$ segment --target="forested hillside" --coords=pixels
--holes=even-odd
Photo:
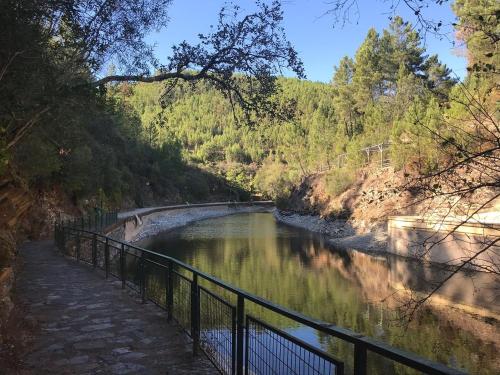
[[[271,198],[281,207],[302,206],[313,187],[321,186],[324,201],[330,202],[356,189],[347,200],[364,199],[366,207],[388,191],[372,192],[370,184],[382,183],[394,196],[403,192],[419,201],[429,200],[431,209],[444,202],[443,219],[456,212],[465,222],[500,199],[500,127],[498,123],[500,15],[497,0],[456,0],[451,4],[456,16],[455,35],[440,35],[440,25],[425,20],[419,10],[433,6],[448,6],[451,1],[423,0],[401,3],[418,5],[414,12],[415,26],[398,17],[393,6],[385,30],[370,29],[355,54],[336,61],[321,61],[332,67],[330,82],[309,82],[299,54],[286,35],[281,1],[255,1],[245,10],[236,2],[222,5],[212,27],[193,41],[179,40],[162,60],[148,42],[150,35],[169,26],[171,0],[50,0],[0,0],[0,345],[6,332],[13,305],[10,298],[19,240],[51,236],[54,222],[60,217],[75,217],[105,209],[120,209],[185,202]],[[468,73],[459,80],[438,58],[425,50],[425,37],[447,37],[468,59]],[[327,215],[366,219],[367,214],[331,209]],[[374,159],[363,148],[383,143],[385,151]],[[333,1],[324,3],[341,11],[357,2]],[[461,264],[473,264],[477,255],[498,243],[498,237]],[[381,177],[375,169],[388,160],[390,173]],[[370,217],[387,214],[376,205]],[[498,275],[498,264],[484,270]],[[0,349],[0,360],[10,353]]]
[[[390,153],[391,164],[397,169],[417,161],[423,173],[436,170],[440,156],[435,142],[443,143],[446,136],[452,136],[446,131],[445,117],[460,118],[468,109],[460,104],[463,91],[446,66],[441,63],[436,55],[429,56],[424,49],[422,39],[410,24],[397,16],[381,34],[372,29],[353,57],[344,57],[333,69],[331,83],[320,83],[288,78],[278,79],[282,90],[277,96],[279,101],[295,103],[295,116],[292,122],[266,118],[248,124],[235,118],[231,104],[209,84],[194,86],[185,83],[170,90],[163,84],[124,84],[108,87],[108,94],[140,119],[142,137],[154,150],[179,145],[183,159],[191,164],[206,166],[247,190],[262,193],[272,198],[286,198],[292,188],[306,176],[319,170],[329,170],[330,192],[338,195],[353,181],[356,170],[366,162],[366,155],[359,150],[370,145],[391,142]],[[488,90],[488,83],[472,75],[466,83],[471,90]],[[347,162],[337,169],[337,155],[345,153]],[[436,133],[443,139],[438,141]]]
[[[495,63],[498,58],[494,2],[482,5],[467,1],[456,1],[454,8],[461,22],[456,25],[458,40],[467,47],[470,69],[469,74],[461,84],[436,55],[427,55],[423,39],[413,25],[396,16],[381,33],[371,28],[354,55],[332,62],[332,78],[330,84],[302,80],[303,68],[292,50],[285,49],[287,56],[285,61],[300,78],[270,77],[270,65],[262,81],[246,81],[244,69],[235,65],[227,72],[227,59],[198,70],[189,67],[204,64],[196,49],[178,47],[174,60],[193,59],[193,64],[175,65],[177,71],[152,81],[141,76],[118,76],[113,66],[108,67],[109,75],[96,86],[88,84],[96,70],[104,67],[104,50],[112,46],[111,41],[80,39],[78,25],[71,33],[62,28],[50,30],[66,43],[51,43],[56,37],[45,32],[43,20],[55,10],[48,5],[41,10],[34,1],[23,3],[23,7],[5,7],[2,17],[5,65],[1,75],[2,141],[0,149],[1,167],[31,191],[62,191],[76,206],[89,209],[98,204],[110,207],[137,206],[165,202],[206,200],[215,198],[248,199],[252,192],[283,201],[305,176],[324,170],[328,193],[335,197],[354,181],[356,171],[368,161],[360,150],[370,145],[390,142],[389,161],[396,170],[408,167],[421,176],[434,172],[447,163],[465,157],[498,140],[490,114],[494,112],[497,84]],[[102,21],[117,44],[130,49],[130,56],[149,58],[148,49],[142,42],[112,34],[113,28],[106,17]],[[272,28],[281,17],[278,7],[262,11]],[[219,46],[228,36],[216,34],[205,36],[205,43]],[[256,62],[250,54],[239,57],[250,67]],[[281,40],[261,47],[282,50]],[[128,63],[134,69],[143,69],[138,59]],[[74,53],[86,43],[87,54]],[[145,17],[157,17],[153,9]],[[216,75],[228,80],[227,87]],[[219,27],[223,30],[230,24],[221,23]],[[248,28],[249,35],[258,31]],[[215,53],[210,63],[220,56]]]

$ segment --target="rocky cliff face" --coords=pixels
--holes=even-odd
[[[28,211],[33,204],[33,199],[28,189],[16,175],[9,171],[0,177],[0,270],[10,266],[15,257],[16,239],[20,228],[27,215]]]
[[[293,192],[289,200],[288,209],[296,212],[316,215],[331,220],[336,219],[347,220],[348,224],[359,233],[363,233],[384,225],[388,216],[404,213],[408,215],[411,211],[407,208],[411,198],[409,193],[400,188],[403,180],[402,173],[396,172],[390,168],[380,170],[359,170],[354,182],[348,189],[339,195],[333,196],[327,192],[327,180],[325,174],[321,173],[311,175],[304,179],[300,186]]]
[[[15,276],[14,260],[15,262],[17,243],[23,222],[25,221],[28,212],[34,201],[29,191],[22,181],[9,170],[4,175],[0,176],[0,344],[4,341],[2,340],[5,322],[7,321],[14,306],[11,296],[11,291],[14,284]]]

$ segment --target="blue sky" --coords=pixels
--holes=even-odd
[[[328,7],[328,0],[284,0],[284,27],[288,37],[295,47],[304,63],[308,80],[329,82],[333,73],[333,68],[344,55],[353,56],[371,26],[380,31],[386,27],[389,22],[387,13],[390,1],[376,0],[358,0],[360,15],[352,14],[350,23],[344,25],[336,24],[333,17],[324,14]],[[216,23],[218,11],[225,1],[221,0],[174,0],[170,10],[170,21],[165,29],[151,34],[148,38],[149,42],[156,44],[156,52],[160,61],[165,61],[173,45],[183,40],[195,43],[198,33],[208,32],[210,26]],[[452,44],[453,34],[448,26],[449,37],[441,40],[433,35],[426,35],[425,45],[429,54],[437,53],[442,61],[448,65],[460,78],[466,75],[466,60]],[[428,9],[426,14],[434,19],[443,21],[443,24],[450,24],[455,19],[449,4],[440,6],[434,6]],[[406,20],[413,21],[412,13],[401,5],[397,12]],[[251,10],[253,2],[249,0],[238,1],[243,9]]]

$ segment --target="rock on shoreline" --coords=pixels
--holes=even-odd
[[[347,249],[353,249],[368,252],[385,252],[387,247],[387,233],[385,230],[377,229],[367,233],[357,233],[354,227],[346,220],[326,220],[317,215],[306,215],[275,209],[274,214],[276,220],[285,224],[322,234],[328,237],[329,243],[336,247]]]

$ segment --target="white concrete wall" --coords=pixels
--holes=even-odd
[[[428,220],[417,217],[396,217],[389,218],[388,225],[389,240],[388,245],[388,251],[402,256],[417,257],[433,262],[458,265],[476,255],[474,265],[485,267],[500,263],[500,242],[482,253],[476,256],[480,252],[492,241],[500,237],[500,225],[496,224],[466,223],[461,226],[459,221],[450,220],[446,221]]]

